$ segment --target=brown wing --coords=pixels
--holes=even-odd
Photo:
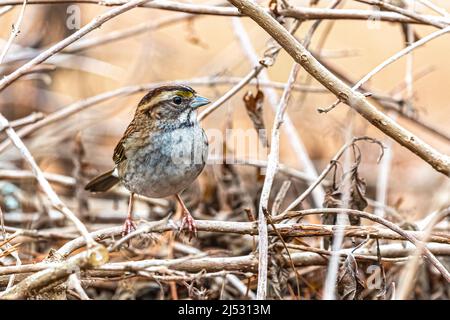
[[[124,146],[124,144],[129,137],[134,133],[135,129],[135,125],[133,124],[134,120],[129,124],[121,139],[116,146],[114,150],[113,157],[113,161],[114,161],[116,165],[118,165],[125,160],[126,160],[126,156]]]
[[[119,141],[114,150],[113,157],[113,161],[114,161],[116,165],[118,165],[123,161],[126,159],[123,143],[124,137],[121,137],[123,138]]]
[[[149,128],[143,128],[142,125],[136,125],[136,118],[134,118],[129,125],[123,135],[123,136],[116,146],[114,150],[113,159],[116,165],[117,166],[127,159],[126,157],[126,153],[130,154],[134,152],[147,144],[148,144],[148,138]]]

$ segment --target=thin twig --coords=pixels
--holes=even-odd
[[[435,127],[435,125],[429,123],[414,116],[412,116],[407,113],[403,112],[403,106],[404,102],[401,100],[392,99],[391,97],[381,96],[379,94],[373,93],[374,91],[366,85],[360,87],[366,92],[371,92],[370,98],[374,100],[379,106],[386,110],[392,110],[401,116],[431,133],[443,139],[448,142],[450,142],[450,135]],[[320,58],[319,54],[312,52],[317,58],[318,56],[318,61],[337,76],[347,83],[352,84],[357,82],[346,74],[343,69],[339,69],[337,65],[325,60]]]
[[[449,17],[450,15],[445,9],[440,7],[436,5],[432,2],[429,0],[418,0],[420,3],[436,12],[445,17]]]
[[[434,32],[425,37],[424,37],[401,50],[394,55],[387,59],[376,67],[374,68],[352,87],[353,90],[357,90],[359,88],[371,78],[376,74],[386,67],[402,57],[410,53],[417,48],[422,46],[432,40],[440,36],[450,32],[450,26],[443,29]]]
[[[351,88],[355,91],[358,89],[365,83],[375,75],[388,66],[402,57],[408,54],[417,48],[422,46],[428,42],[440,36],[450,32],[450,26],[437,31],[413,43],[407,47],[401,50],[392,56],[390,57],[374,68],[368,73]],[[328,112],[337,106],[342,101],[338,99],[330,106],[321,110],[321,112]]]
[[[23,2],[18,18],[16,22],[12,27],[12,31],[4,48],[3,49],[2,53],[0,55],[0,65],[2,64],[4,59],[8,52],[14,40],[19,33],[20,31],[20,27],[24,16],[25,10],[27,4],[27,0],[23,0]]]
[[[295,81],[300,68],[298,64],[295,63],[292,68],[286,87],[278,106],[272,129],[270,150],[265,178],[261,193],[258,217],[258,226],[259,244],[258,248],[259,256],[258,282],[257,299],[262,300],[266,299],[267,293],[267,274],[268,252],[268,240],[267,221],[264,212],[267,211],[268,204],[270,193],[275,175],[277,170],[279,159],[279,131],[283,121],[283,117],[287,107],[292,89],[292,85]]]
[[[425,17],[410,10],[405,9],[391,4],[384,1],[376,0],[354,0],[358,2],[359,2],[378,6],[390,11],[395,12],[415,20],[422,23],[434,26],[438,28],[442,28],[445,27],[445,23],[443,23],[437,22],[432,19],[429,19]]]

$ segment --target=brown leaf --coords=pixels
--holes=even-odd
[[[358,175],[356,174],[354,179],[352,181],[351,189],[351,193],[350,208],[362,211],[366,208],[368,204],[366,198],[365,200],[366,187],[366,183],[364,179],[360,179]]]
[[[356,260],[352,254],[348,254],[346,259],[344,263],[341,267],[339,271],[338,282],[338,293],[342,300],[359,300],[361,292],[364,288],[364,282],[360,277],[358,271],[358,266]]]
[[[342,195],[339,191],[335,189],[335,186],[327,189],[326,192],[323,204],[323,208],[338,208],[342,207],[342,200],[341,202]],[[327,225],[334,225],[336,222],[336,213],[326,213],[321,215],[321,223]],[[323,245],[324,249],[328,249],[332,242],[333,237],[323,237]]]
[[[365,198],[366,188],[366,184],[365,180],[359,177],[357,167],[356,168],[352,175],[351,180],[351,184],[349,204],[349,208],[352,209],[362,211],[366,208],[368,204]],[[360,225],[360,217],[352,215],[349,215],[350,225]]]
[[[270,0],[268,6],[270,11],[276,14],[277,14],[277,0]]]
[[[269,147],[268,139],[267,138],[266,131],[263,118],[263,109],[264,95],[262,91],[258,89],[258,90],[255,96],[251,91],[247,92],[243,98],[247,112],[252,122],[254,127],[258,134],[258,136],[263,146]]]

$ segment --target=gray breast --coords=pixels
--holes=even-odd
[[[194,125],[155,134],[148,138],[148,145],[130,154],[126,154],[127,157],[126,166],[118,171],[124,185],[132,192],[150,197],[164,197],[178,193],[190,185],[201,172],[205,166],[208,150],[208,146],[205,133],[199,125]]]

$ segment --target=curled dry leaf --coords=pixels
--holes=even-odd
[[[348,205],[350,209],[358,210],[362,211],[366,208],[368,204],[365,198],[366,188],[366,183],[364,179],[359,177],[359,166],[361,162],[361,153],[359,148],[354,143],[353,148],[355,155],[355,161],[350,170],[349,169],[350,179],[350,196]],[[350,216],[349,218],[351,225],[360,225],[360,217]]]
[[[323,204],[323,208],[338,208],[342,207],[342,202],[341,200],[342,194],[333,186],[326,190],[326,192]],[[327,225],[334,225],[336,222],[336,214],[330,213],[326,213],[321,216],[321,223]],[[331,245],[332,237],[323,237],[323,245],[324,249],[328,249]]]
[[[366,186],[365,179],[359,178],[357,170],[354,175],[352,175],[350,193],[349,208],[362,211],[366,208],[368,204],[365,198]],[[349,218],[351,225],[360,225],[360,217],[353,216],[349,216]]]
[[[355,160],[349,171],[343,174],[339,183],[336,183],[336,170],[333,179],[333,184],[326,192],[323,204],[323,208],[340,208],[347,207],[350,209],[362,211],[367,207],[368,203],[365,197],[366,193],[366,183],[364,179],[359,176],[359,166],[361,163],[361,152],[357,145],[354,142],[351,146],[353,149]],[[321,219],[322,223],[332,225],[336,224],[336,214],[324,214]],[[360,217],[352,215],[349,215],[349,221],[351,225],[360,225],[361,221]],[[324,237],[323,242],[324,248],[328,249],[332,239],[332,237]],[[348,186],[350,188],[347,201],[342,198]]]
[[[277,2],[279,1],[275,0],[270,0],[268,6],[269,10],[274,14],[276,15],[278,14],[277,5],[278,5]]]
[[[264,95],[262,91],[258,89],[258,90],[255,96],[251,91],[247,92],[243,98],[247,112],[252,122],[254,127],[258,134],[258,136],[263,146],[269,147],[268,139],[267,138],[266,131],[263,118],[263,109]]]
[[[364,283],[359,274],[358,270],[358,266],[356,260],[353,255],[349,253],[344,263],[341,267],[339,271],[338,282],[338,294],[342,300],[359,300],[361,292],[365,288]]]

